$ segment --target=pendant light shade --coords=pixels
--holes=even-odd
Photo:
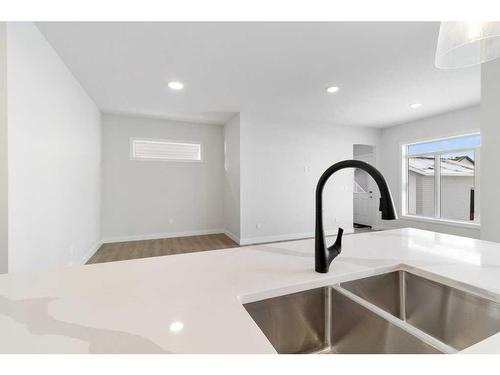
[[[468,67],[480,64],[500,57],[500,22],[441,22],[435,60],[435,64],[437,68],[448,69]]]

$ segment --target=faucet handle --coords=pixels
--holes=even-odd
[[[340,252],[342,244],[342,240],[343,232],[344,232],[343,228],[339,227],[338,230],[337,236],[336,240],[334,244],[334,248],[335,246],[340,254]]]
[[[327,249],[330,251],[330,255],[331,253],[333,251],[337,252],[333,255],[332,259],[336,257],[336,256],[340,254],[342,245],[342,236],[344,231],[342,227],[341,229],[339,226],[337,236],[335,243]]]

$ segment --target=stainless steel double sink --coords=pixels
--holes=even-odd
[[[472,287],[453,287],[401,269],[379,275],[244,304],[245,308],[277,351],[282,353],[454,353],[475,344],[500,331],[500,304],[498,300]]]

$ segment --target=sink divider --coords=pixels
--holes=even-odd
[[[401,271],[398,271],[399,275],[399,283],[400,303],[400,319],[404,321],[406,321],[406,279],[404,276],[404,271],[399,270]]]
[[[332,307],[332,301],[331,288],[328,287],[324,289],[325,297],[325,324],[324,341],[326,345],[327,348],[331,347],[331,333],[330,335],[331,329]]]
[[[452,347],[409,324],[402,318],[398,318],[349,291],[343,288],[339,285],[334,285],[329,287],[335,290],[350,299],[366,308],[386,320],[404,330],[410,334],[425,342],[440,351],[447,354],[454,354],[458,352],[458,350]],[[331,296],[327,298],[330,309],[329,313],[331,317]],[[404,307],[402,305],[401,316],[405,317]],[[326,332],[330,332],[330,324],[329,322]],[[331,319],[326,320],[330,322]]]

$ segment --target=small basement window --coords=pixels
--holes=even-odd
[[[198,162],[202,161],[202,147],[201,143],[193,142],[178,141],[158,139],[146,139],[130,138],[130,156],[131,160],[160,161],[179,161]]]

